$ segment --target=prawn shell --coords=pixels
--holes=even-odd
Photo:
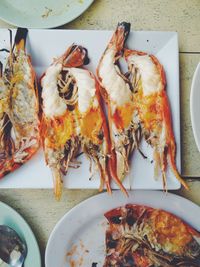
[[[175,160],[176,156],[176,146],[175,137],[173,131],[173,129],[171,113],[169,100],[166,91],[166,77],[165,72],[163,67],[155,56],[149,54],[144,52],[135,50],[125,49],[124,52],[124,56],[127,62],[129,57],[133,55],[144,56],[149,56],[154,64],[155,64],[157,70],[159,74],[162,86],[160,92],[158,93],[159,95],[162,99],[161,101],[162,105],[161,115],[166,129],[166,139],[167,155],[170,162],[170,165],[174,174],[177,179],[185,188],[185,189],[189,189],[188,185],[187,184],[181,177],[177,169]],[[166,190],[166,179],[165,175],[166,167],[166,160],[164,156],[163,169],[162,168],[163,173],[163,178],[164,190]],[[155,99],[154,103],[156,101],[156,97]]]

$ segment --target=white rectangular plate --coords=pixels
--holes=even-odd
[[[111,37],[113,32],[109,31],[91,31],[69,30],[29,30],[27,45],[27,50],[32,58],[33,65],[39,78],[42,74],[51,63],[54,58],[59,56],[73,43],[80,44],[88,49],[89,57],[91,61],[87,68],[94,72],[101,56],[107,45]],[[180,120],[179,81],[179,68],[178,45],[178,40],[177,33],[173,32],[147,32],[131,32],[128,39],[127,48],[141,50],[155,55],[164,67],[166,73],[167,83],[167,91],[170,101],[173,118],[173,126],[177,147],[177,154],[176,161],[179,172],[181,168],[180,147]],[[50,169],[45,164],[42,151],[39,151],[32,159],[17,170],[3,178],[0,182],[0,188],[50,188],[53,186]],[[152,149],[143,142],[141,146],[144,153],[148,155],[149,160],[144,160],[139,153],[135,150],[132,160],[132,164],[129,175],[125,179],[124,184],[126,188],[143,189],[163,189],[162,179],[155,180],[153,166],[151,162],[152,156]],[[91,175],[89,171],[89,163],[85,156],[80,156],[79,159],[82,163],[79,169],[70,169],[64,180],[64,186],[68,188],[99,188],[99,178],[98,173],[90,180]],[[180,188],[180,184],[168,168],[167,175],[167,182],[168,189],[176,189]],[[7,29],[0,29],[0,47],[9,48],[9,34]],[[5,54],[0,54],[0,60],[4,60]],[[117,188],[114,184],[112,188]]]

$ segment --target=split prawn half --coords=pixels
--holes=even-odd
[[[43,143],[46,161],[53,173],[55,196],[58,200],[61,196],[62,188],[62,178],[67,172],[69,166],[73,165],[80,148],[87,155],[91,162],[98,166],[101,178],[100,189],[101,191],[106,184],[107,191],[111,194],[111,189],[110,185],[111,177],[109,171],[109,165],[110,145],[108,130],[105,116],[103,112],[99,89],[99,85],[93,74],[87,70],[80,67],[89,63],[86,49],[77,45],[73,45],[68,49],[64,55],[59,58],[49,67],[44,75],[41,79],[42,91],[43,108],[42,129]],[[119,185],[124,189],[119,181]]]
[[[142,133],[147,143],[151,145],[154,151],[155,173],[156,178],[161,170],[163,181],[163,186],[166,191],[166,175],[167,163],[168,161],[175,176],[184,187],[188,190],[188,186],[186,183],[180,176],[177,170],[175,158],[176,158],[176,147],[172,124],[169,100],[166,91],[166,82],[165,73],[163,67],[155,56],[142,52],[125,49],[124,55],[128,65],[130,77],[129,77],[133,90],[133,104],[135,117],[134,118],[134,122],[136,125],[140,124]]]
[[[119,59],[123,57],[124,45],[130,30],[130,23],[123,22],[118,24],[117,28],[100,60],[97,70],[97,76],[102,88],[101,91],[103,97],[108,107],[108,119],[112,146],[111,165],[111,172],[113,176],[118,176],[121,181],[129,170],[129,159],[133,151],[140,139],[140,132],[138,126],[133,123],[134,112],[133,103],[133,96],[130,81],[124,76],[119,67]]]
[[[15,38],[14,46],[12,48],[12,33],[11,36],[11,45],[10,52],[4,72],[3,69],[3,65],[0,66],[0,143],[0,177],[2,177],[16,169],[32,157],[34,153],[38,150],[40,142],[39,127],[40,127],[38,115],[39,110],[38,103],[38,94],[35,73],[31,64],[31,59],[26,53],[25,46],[28,30],[20,28],[17,31]]]

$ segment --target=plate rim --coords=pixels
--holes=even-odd
[[[13,218],[18,217],[20,221],[22,221],[27,228],[27,229],[31,235],[35,243],[35,247],[37,252],[38,258],[40,264],[41,265],[37,267],[41,267],[42,265],[40,249],[36,238],[30,226],[26,220],[25,220],[21,214],[12,207],[6,203],[2,201],[0,201],[0,209],[3,208],[7,211],[10,212],[12,217],[14,216],[15,217]]]
[[[193,106],[195,94],[196,92],[195,85],[198,73],[200,74],[200,62],[196,65],[195,71],[193,75],[191,86],[190,99],[190,113],[192,128],[195,141],[198,151],[200,152],[200,137],[198,137],[196,128],[194,112],[194,106]]]
[[[81,12],[75,13],[72,17],[67,19],[67,15],[66,17],[66,21],[65,19],[62,19],[58,22],[54,22],[56,23],[51,22],[51,20],[47,20],[48,23],[44,25],[41,24],[40,27],[40,29],[48,29],[55,28],[61,26],[62,26],[71,22],[80,16],[93,4],[94,0],[88,0],[84,6],[84,8],[82,8]],[[29,23],[25,25],[22,23],[16,21],[19,20],[15,18],[17,18],[17,16],[13,16],[14,20],[7,19],[6,16],[3,15],[6,13],[0,13],[0,19],[9,24],[13,25],[13,26],[29,28],[30,29],[38,29],[38,26],[35,26],[30,23],[29,25]]]
[[[97,201],[102,199],[105,195],[108,196],[108,192],[104,192],[102,193],[98,193],[82,201],[73,207],[62,216],[56,223],[54,227],[49,236],[45,251],[45,266],[47,266],[48,261],[47,256],[48,258],[48,250],[50,249],[51,243],[53,238],[60,226],[66,219],[69,216],[74,213],[77,209],[84,208],[84,205],[87,205],[87,203],[93,201],[94,199]],[[182,196],[173,193],[167,192],[167,194],[160,190],[143,190],[137,189],[139,190],[133,190],[129,191],[130,195],[131,198],[133,198],[135,193],[147,194],[151,195],[156,195],[159,197],[164,196],[165,193],[167,197],[170,197],[178,199],[177,200],[183,202],[181,201],[187,202],[190,206],[191,204],[194,208],[198,208],[200,211],[200,206],[188,199]],[[113,190],[114,195],[119,194],[123,195],[121,191],[119,190]],[[185,222],[185,218],[182,218],[174,213],[175,212],[167,211],[177,216]],[[122,204],[116,204],[116,208],[120,206],[124,206],[123,202]],[[133,202],[133,204],[135,203],[130,198],[130,202]],[[158,208],[161,209],[168,211],[167,210],[163,208]],[[137,201],[136,200],[136,205],[139,205]],[[122,202],[122,198],[118,201]],[[148,206],[150,207],[153,205],[151,204]],[[142,201],[141,204],[147,206],[146,204],[142,204]],[[111,210],[110,207],[109,210]]]

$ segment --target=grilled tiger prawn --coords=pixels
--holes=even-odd
[[[110,183],[111,179],[108,166],[109,164],[109,156],[110,152],[109,139],[105,116],[102,109],[99,91],[99,85],[92,73],[87,70],[80,67],[88,63],[87,50],[80,46],[74,45],[69,48],[64,55],[53,63],[47,70],[41,81],[42,89],[43,108],[42,131],[43,141],[46,160],[52,171],[54,179],[55,196],[58,200],[61,196],[62,186],[62,176],[66,174],[70,163],[73,161],[78,152],[81,147],[91,161],[95,163],[99,169],[101,177],[101,182],[100,189],[102,189],[104,184],[106,185],[108,192],[111,192]]]
[[[1,64],[0,87],[0,177],[2,177],[8,173],[13,171],[19,167],[24,163],[38,150],[40,141],[39,133],[38,104],[38,99],[35,73],[31,64],[30,58],[25,51],[25,43],[28,30],[19,28],[16,33],[14,47],[11,46],[10,52],[4,72]]]
[[[140,137],[138,129],[135,124],[132,123],[132,119],[134,115],[133,102],[132,89],[129,80],[121,73],[119,66],[119,60],[123,55],[124,45],[130,30],[130,24],[123,22],[118,24],[117,28],[108,45],[101,59],[97,69],[97,75],[102,87],[101,92],[108,106],[108,117],[112,147],[112,153],[111,162],[112,160],[111,171],[113,176],[118,176],[122,180],[128,171],[128,161],[132,151],[139,141]]]
[[[140,124],[143,136],[145,137],[146,142],[152,146],[154,150],[155,172],[155,176],[158,176],[158,172],[161,170],[163,181],[164,189],[166,189],[166,177],[167,159],[168,159],[173,172],[175,176],[182,184],[186,189],[188,187],[184,180],[180,176],[177,170],[175,159],[176,153],[176,146],[172,126],[169,101],[166,92],[166,82],[164,70],[162,66],[159,62],[156,57],[143,52],[125,49],[125,57],[128,64],[130,76],[129,77],[133,89],[134,117],[133,123],[136,125]]]
[[[118,267],[122,266],[133,267],[148,267],[152,266],[159,267],[172,267],[179,266],[184,267],[188,266],[192,267],[196,267],[200,266],[200,233],[195,230],[173,214],[165,211],[144,206],[128,204],[128,205],[109,211],[105,215],[109,223],[106,233],[106,257],[103,267]]]

